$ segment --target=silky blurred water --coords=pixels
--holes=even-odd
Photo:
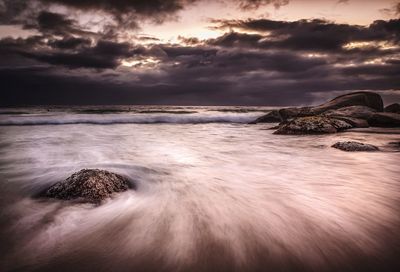
[[[273,135],[269,124],[251,125],[245,124],[263,113],[258,111],[218,111],[194,108],[195,113],[140,113],[82,114],[67,112],[37,112],[33,114],[7,113],[0,117],[0,228],[0,271],[398,271],[400,252],[400,152],[389,146],[389,142],[400,141],[399,131],[393,130],[380,134],[361,131],[319,136],[291,136]],[[115,196],[98,207],[87,204],[74,204],[33,198],[37,192],[83,168],[101,168],[128,176],[136,185],[136,189]],[[348,153],[329,147],[339,140],[355,140],[379,146],[383,151],[371,153]],[[138,118],[164,120],[169,122],[137,122]],[[108,122],[106,126],[101,120],[120,120],[129,118],[129,122]],[[59,120],[76,120],[63,123]]]

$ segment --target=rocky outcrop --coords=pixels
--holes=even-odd
[[[351,125],[353,129],[354,128],[365,128],[369,127],[367,120],[357,118],[337,116],[333,116],[330,118],[332,118],[344,121]]]
[[[362,143],[353,141],[346,141],[344,142],[338,142],[331,146],[334,148],[339,149],[341,149],[340,150],[352,152],[357,151],[369,151],[367,152],[379,151],[379,148],[373,145],[367,144]]]
[[[384,112],[395,113],[396,113],[400,114],[400,104],[398,103],[393,103],[395,104],[391,104],[387,106],[384,108]]]
[[[272,122],[276,122],[279,120],[283,121],[299,117],[303,117],[319,115],[329,111],[356,106],[357,108],[346,110],[353,111],[362,111],[362,109],[374,112],[383,112],[383,102],[381,96],[378,94],[370,92],[356,92],[337,97],[330,101],[321,105],[313,107],[285,108],[273,111],[257,119],[252,123]],[[352,118],[358,118],[357,116]]]
[[[122,192],[127,190],[131,187],[129,181],[125,178],[117,174],[103,170],[95,169],[84,169],[75,173],[64,181],[58,182],[43,192],[40,196],[65,200],[72,200],[76,199],[84,202],[95,203],[99,203],[103,200],[109,197],[114,193]]]
[[[381,113],[376,113],[374,114],[367,120],[369,125],[373,127],[400,127],[400,114],[394,113],[383,112]]]
[[[384,127],[400,127],[400,113],[395,113],[400,106],[399,104],[393,104],[385,108],[385,112],[383,112],[383,104],[382,99],[379,94],[368,92],[356,92],[340,96],[328,102],[316,107],[286,108],[271,111],[267,114],[256,119],[253,123],[265,123],[280,122],[275,134],[314,134],[333,133],[351,128]]]
[[[345,121],[337,119],[321,116],[313,116],[309,117],[300,117],[282,124],[279,126],[278,130],[273,133],[276,134],[291,135],[312,134],[322,134],[335,133],[347,129],[352,128],[352,125],[351,125]]]
[[[355,92],[353,93],[347,94],[339,96],[328,102],[316,107],[313,107],[314,114],[318,114],[324,112],[328,110],[337,109],[352,106],[363,106],[374,109],[379,112],[383,112],[383,101],[380,95],[372,92]]]
[[[359,128],[364,128],[369,127],[367,120],[369,118],[376,112],[376,110],[365,106],[348,106],[350,107],[346,107],[334,110],[328,110],[321,115],[342,120],[350,124],[354,127]]]
[[[366,120],[372,116],[373,114],[377,112],[375,109],[369,107],[363,106],[347,106],[349,107],[344,107],[339,109],[331,110],[329,110],[323,113],[324,116],[335,117],[346,117]]]
[[[260,117],[255,120],[256,121],[251,122],[252,124],[259,123],[274,123],[281,122],[282,120],[281,118],[278,110],[273,110],[267,114]]]
[[[398,142],[389,142],[388,145],[389,147],[395,149],[395,150],[399,150],[400,152],[400,141]]]
[[[312,108],[310,107],[302,107],[300,108],[285,108],[278,110],[280,116],[282,120],[286,120],[291,119],[297,117],[303,117],[315,115],[312,111]]]

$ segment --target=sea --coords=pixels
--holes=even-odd
[[[83,106],[77,107],[45,106],[47,107],[0,108],[0,271],[272,271],[400,271],[400,150],[393,143],[400,142],[400,129],[356,129],[336,134],[291,136],[273,134],[275,124],[248,124],[274,108],[270,107],[122,106]],[[135,185],[134,189],[114,195],[99,205],[38,198],[38,192],[84,168],[104,169],[126,176]],[[350,140],[379,146],[380,152],[345,152],[331,147],[335,142]]]

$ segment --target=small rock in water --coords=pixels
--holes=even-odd
[[[103,170],[95,169],[83,169],[72,175],[64,181],[58,182],[43,192],[40,196],[46,197],[67,200],[79,199],[85,202],[98,203],[107,198],[113,193],[126,191],[130,188],[130,184],[127,179],[117,174]]]
[[[379,151],[379,148],[373,145],[360,143],[361,142],[347,141],[345,142],[338,142],[333,145],[332,146],[332,147],[345,151]]]

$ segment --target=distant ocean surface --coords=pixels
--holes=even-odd
[[[322,271],[400,271],[400,153],[388,146],[389,142],[400,142],[400,129],[362,129],[329,135],[287,136],[273,135],[272,124],[248,125],[251,121],[269,111],[272,107],[231,107],[110,106],[106,107],[64,107],[0,108],[0,271]],[[126,175],[136,183],[136,189],[119,194],[97,207],[87,204],[70,205],[60,201],[45,201],[32,197],[42,190],[84,168],[99,168]],[[330,147],[334,142],[352,140],[378,145],[382,152],[344,152]]]

